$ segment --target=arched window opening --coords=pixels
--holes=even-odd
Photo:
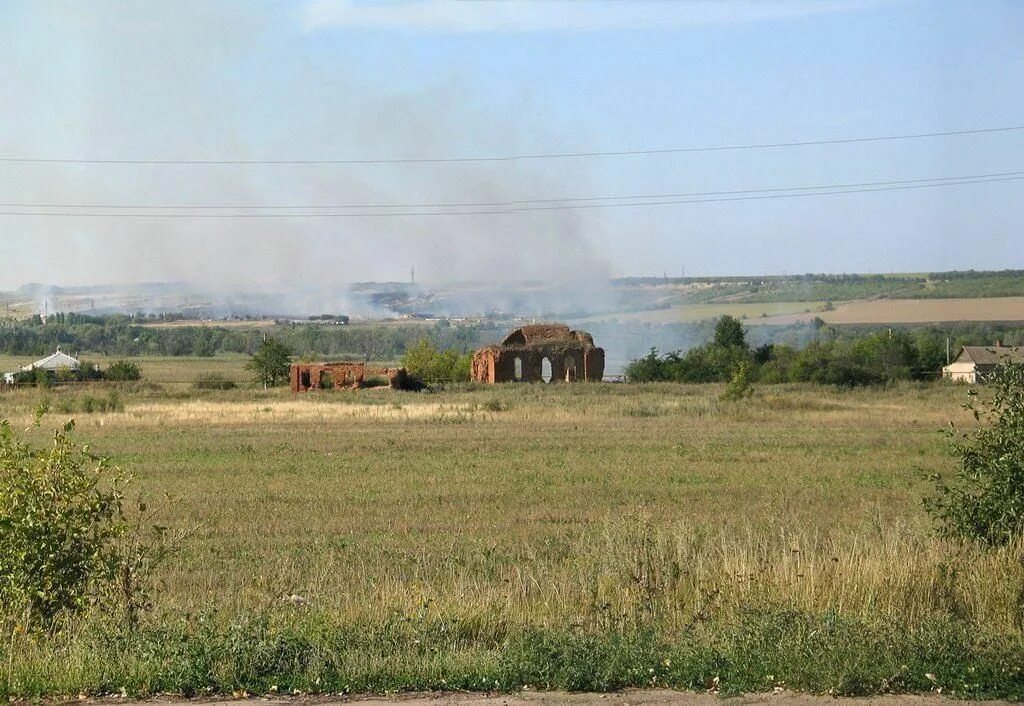
[[[576,360],[571,356],[567,356],[565,360],[565,382],[575,382],[577,378],[576,369]]]
[[[522,359],[517,356],[514,360],[514,377],[516,381],[521,381],[523,376],[523,370]]]
[[[542,361],[542,375],[541,375],[543,382],[550,383],[553,377],[552,372],[552,365],[550,360],[545,356]]]

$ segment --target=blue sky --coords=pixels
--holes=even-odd
[[[64,2],[0,0],[0,157],[185,160],[373,159],[450,157],[781,142],[1024,125],[1024,3],[893,0],[714,2],[442,0],[270,2]],[[404,278],[412,265],[424,280],[579,278],[613,275],[903,271],[1023,267],[1024,181],[794,199],[463,217],[343,219],[187,219],[0,216],[0,289],[36,280],[64,284],[174,280],[241,286]],[[930,139],[746,151],[466,164],[270,166],[41,164],[0,163],[0,201],[5,203],[220,204],[463,202],[766,188],[1024,171],[1024,131]]]

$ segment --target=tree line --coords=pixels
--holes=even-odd
[[[913,330],[899,329],[871,330],[831,327],[820,324],[819,336],[802,348],[774,343],[753,347],[749,343],[742,322],[730,316],[722,316],[717,323],[712,340],[703,345],[662,355],[654,348],[645,356],[632,361],[625,369],[627,379],[634,382],[667,381],[698,383],[731,381],[741,369],[751,380],[767,383],[802,382],[850,386],[886,384],[901,380],[936,380],[947,360],[947,340],[952,357],[956,355],[962,345],[985,345],[994,343],[994,329],[988,326],[964,327],[957,332],[930,327]],[[1024,330],[1012,329],[999,332],[1006,343],[1013,344],[1024,340]]]
[[[262,329],[231,329],[219,326],[185,326],[164,328],[138,325],[134,318],[125,316],[96,317],[76,314],[50,316],[45,324],[39,319],[23,321],[0,321],[0,353],[11,355],[38,356],[51,352],[58,347],[71,351],[87,351],[108,356],[136,356],[145,355],[210,357],[220,353],[241,353],[252,355],[260,349],[265,333]],[[374,360],[400,358],[408,346],[426,335],[440,348],[468,351],[490,341],[499,333],[497,324],[479,324],[455,327],[443,321],[432,327],[391,325],[334,327],[315,324],[293,324],[269,329],[271,335],[298,355],[345,356]]]

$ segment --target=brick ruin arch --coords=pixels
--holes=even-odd
[[[475,352],[472,363],[472,380],[484,383],[513,382],[542,382],[545,376],[544,361],[550,363],[550,382],[600,381],[603,376],[605,358],[603,349],[595,345],[590,334],[583,331],[575,331],[562,324],[542,324],[521,327],[510,332],[501,344],[484,347]]]

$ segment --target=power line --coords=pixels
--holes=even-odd
[[[337,218],[456,216],[503,215],[539,211],[550,211],[662,206],[687,204],[778,199],[874,192],[880,192],[1024,180],[1024,172],[1014,176],[997,176],[990,178],[972,178],[932,182],[847,189],[833,189],[829,187],[820,187],[826,190],[785,193],[763,193],[715,198],[666,199],[655,201],[645,201],[601,203],[577,203],[522,206],[511,208],[452,211],[439,210],[425,211],[327,212],[285,213],[159,213],[123,212],[109,213],[54,211],[0,211],[0,216],[27,216],[38,217],[197,219]]]
[[[752,150],[895,141],[969,135],[1001,133],[1024,130],[1024,125],[935,132],[781,142],[706,146],[657,148],[629,150],[538,153],[513,155],[427,158],[322,159],[235,160],[187,159],[110,159],[23,157],[0,157],[0,163],[79,164],[112,165],[219,166],[346,165],[427,164],[460,163],[503,162],[526,160],[644,156],[667,154]]]
[[[39,208],[157,210],[306,210],[397,208],[457,208],[510,207],[535,204],[681,198],[805,191],[898,185],[1024,176],[1024,171],[1007,172],[913,179],[751,189],[715,191],[544,198],[483,202],[373,203],[351,204],[151,204],[147,205],[133,204],[93,203],[89,204],[59,203],[0,203],[0,208]]]

